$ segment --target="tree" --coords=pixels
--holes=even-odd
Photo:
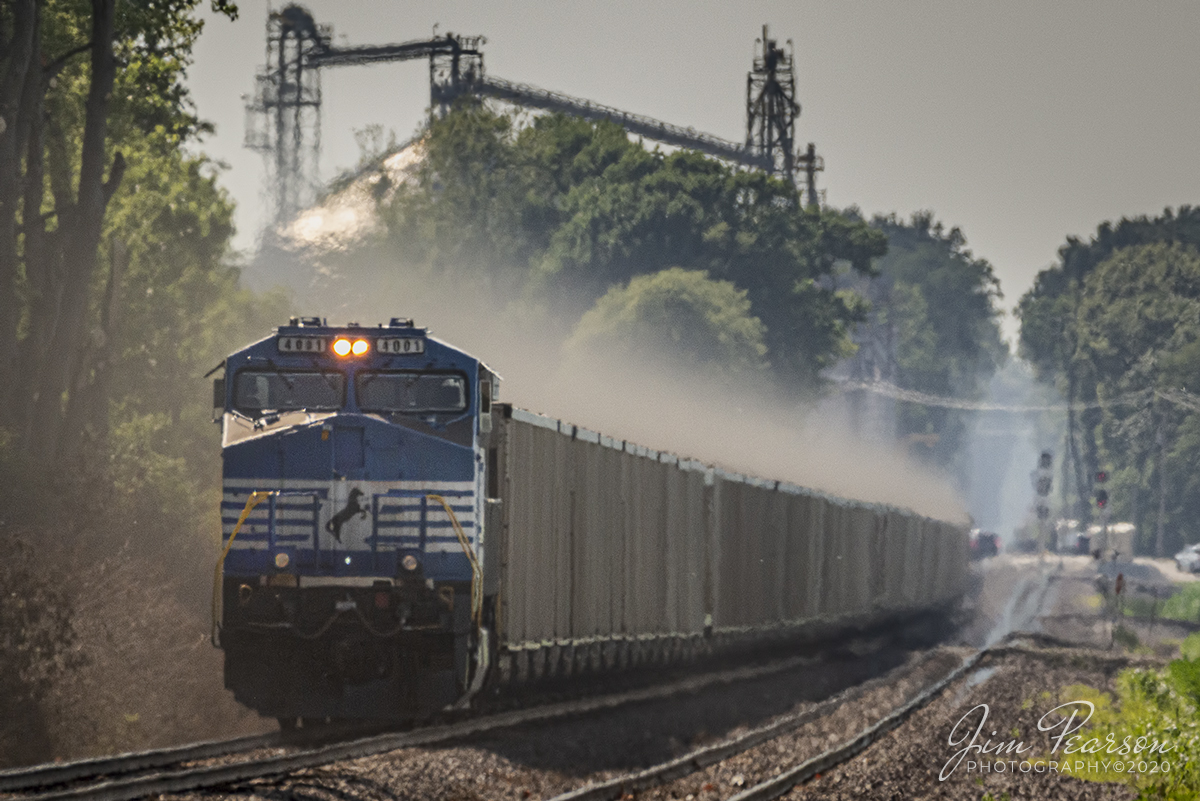
[[[979,397],[983,385],[1005,362],[1009,351],[1000,334],[998,302],[1003,298],[993,268],[986,260],[974,257],[966,247],[966,239],[958,227],[947,229],[928,212],[918,212],[907,223],[894,215],[874,217],[871,227],[887,236],[888,252],[875,262],[875,277],[843,276],[842,282],[861,294],[871,305],[867,320],[854,331],[860,349],[844,368],[858,380],[881,381],[931,394],[968,398]],[[931,455],[947,466],[959,455],[968,417],[961,411],[901,403],[896,409],[898,437],[937,435]]]
[[[7,383],[3,423],[18,429],[25,454],[49,464],[79,441],[75,435],[103,401],[92,390],[96,372],[86,357],[105,336],[105,299],[112,294],[116,272],[111,263],[108,277],[97,273],[106,214],[124,179],[129,149],[160,145],[154,156],[167,157],[207,127],[195,117],[182,79],[202,23],[193,15],[197,0],[171,0],[159,4],[118,4],[113,0],[35,2],[14,0],[0,8],[0,31],[5,43],[0,80],[0,113],[6,133],[0,135],[0,363],[4,375],[23,377]],[[236,17],[236,6],[215,0],[214,8]]]
[[[1089,519],[1090,482],[1086,477],[1095,473],[1099,463],[1099,453],[1094,433],[1101,422],[1099,409],[1076,410],[1074,405],[1094,403],[1097,399],[1096,388],[1076,368],[1075,355],[1080,347],[1080,335],[1075,328],[1077,311],[1086,278],[1118,249],[1151,243],[1172,243],[1200,245],[1200,209],[1182,205],[1176,212],[1168,208],[1158,217],[1123,218],[1116,224],[1103,222],[1088,242],[1072,236],[1058,251],[1058,263],[1038,273],[1032,288],[1020,299],[1016,312],[1021,324],[1018,353],[1033,365],[1040,379],[1058,386],[1069,404],[1067,432],[1067,456],[1073,467],[1076,493],[1076,515],[1082,520]]]
[[[571,348],[595,348],[607,353],[633,354],[640,350],[658,348],[660,352],[674,356],[690,368],[706,368],[731,375],[765,371],[767,348],[763,341],[766,327],[752,313],[746,290],[739,290],[729,281],[713,281],[703,272],[673,267],[654,274],[634,277],[627,285],[614,286],[581,318],[567,344]]]
[[[1179,389],[1197,388],[1196,370],[1200,367],[1200,252],[1193,246],[1160,242],[1118,249],[1092,269],[1083,280],[1073,324],[1077,345],[1071,368],[1102,402],[1096,434],[1098,457],[1115,470],[1112,491],[1114,512],[1143,520],[1148,500],[1155,499],[1153,549],[1158,556],[1166,555],[1169,546],[1181,545],[1180,531],[1200,535],[1200,525],[1194,523],[1200,504],[1177,489],[1194,484],[1194,466],[1200,453],[1194,436],[1199,422],[1197,412],[1169,401]]]
[[[500,284],[547,299],[565,318],[578,318],[613,286],[674,267],[707,273],[713,281],[726,281],[745,291],[754,315],[766,326],[764,338],[773,372],[795,386],[815,388],[820,370],[853,348],[846,335],[863,310],[853,294],[836,292],[828,279],[839,261],[865,273],[885,248],[884,236],[834,210],[802,209],[795,186],[758,172],[741,171],[691,151],[651,152],[612,122],[592,123],[559,115],[543,115],[522,126],[515,117],[492,112],[485,105],[466,103],[432,125],[422,144],[425,157],[413,184],[399,187],[382,211],[388,231],[382,252],[426,276],[452,277],[457,282]],[[351,256],[336,270],[350,276],[358,256]]]

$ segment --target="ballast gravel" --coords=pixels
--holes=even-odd
[[[395,799],[401,801],[521,801],[550,798],[585,785],[650,767],[811,707],[845,689],[875,677],[888,677],[877,686],[796,730],[674,782],[627,795],[623,799],[710,801],[728,798],[848,740],[957,666],[969,649],[942,647],[916,654],[891,648],[867,657],[845,656],[770,676],[660,701],[636,704],[571,719],[501,731],[455,746],[406,749],[293,774],[285,778],[191,795],[195,798]],[[944,771],[957,749],[948,742],[955,724],[978,704],[988,705],[988,726],[982,737],[1026,743],[1035,749],[1024,753],[1052,759],[1050,734],[1036,730],[1038,719],[1060,702],[1058,693],[1076,683],[1111,692],[1116,674],[1124,665],[1117,650],[1046,648],[1031,645],[988,656],[977,667],[860,754],[789,792],[785,798],[867,801],[902,799],[969,799],[975,801],[1133,799],[1136,795],[1128,785],[1087,781],[1066,773],[980,766],[964,759],[954,770]],[[1085,584],[1062,582],[1046,605],[1061,609]],[[1082,641],[1094,622],[1071,620],[1071,630],[1055,631],[1059,636]]]

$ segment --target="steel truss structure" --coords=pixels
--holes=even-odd
[[[688,148],[753,169],[758,169],[795,181],[801,169],[805,174],[806,205],[819,204],[814,175],[825,167],[811,142],[804,153],[795,153],[795,121],[801,110],[795,99],[793,54],[778,47],[763,27],[762,50],[747,78],[747,136],[744,144],[580,98],[486,75],[483,60],[483,36],[436,35],[429,39],[382,45],[339,47],[332,44],[330,26],[316,24],[306,8],[292,3],[267,18],[267,64],[256,76],[256,93],[246,99],[246,146],[264,153],[274,224],[283,224],[315,199],[319,184],[321,69],[428,58],[429,62],[431,114],[444,115],[461,96],[488,97],[534,109],[563,113],[589,120],[612,120],[633,134],[673,146]]]

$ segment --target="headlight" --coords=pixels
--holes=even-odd
[[[340,338],[333,343],[333,349],[336,354],[343,357],[349,355],[352,349],[352,344],[348,339]]]
[[[364,339],[360,339],[353,342],[352,349],[352,353],[357,356],[360,356],[366,353],[369,347],[369,343]]]

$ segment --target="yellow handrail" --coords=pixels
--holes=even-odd
[[[443,496],[436,494],[427,494],[426,498],[441,504],[449,516],[453,527],[461,545],[470,562],[472,570],[471,596],[472,608],[472,619],[478,629],[481,624],[482,598],[482,571],[476,556],[463,530],[450,506]]]
[[[240,529],[250,514],[254,507],[267,498],[276,493],[267,491],[255,491],[250,495],[244,508],[216,564],[214,575],[212,606],[212,627],[211,638],[214,646],[220,646],[219,638],[220,622],[222,611],[222,588],[223,564]]]
[[[270,491],[254,491],[249,497],[236,524],[217,561],[214,573],[212,604],[212,643],[219,647],[219,635],[223,601],[221,589],[223,573],[223,565],[235,538],[251,512],[260,502],[277,493]],[[426,498],[441,504],[448,515],[460,544],[468,558],[472,569],[471,597],[472,609],[472,619],[477,628],[481,625],[482,599],[482,571],[477,558],[455,514],[443,496],[436,494],[427,494]]]

